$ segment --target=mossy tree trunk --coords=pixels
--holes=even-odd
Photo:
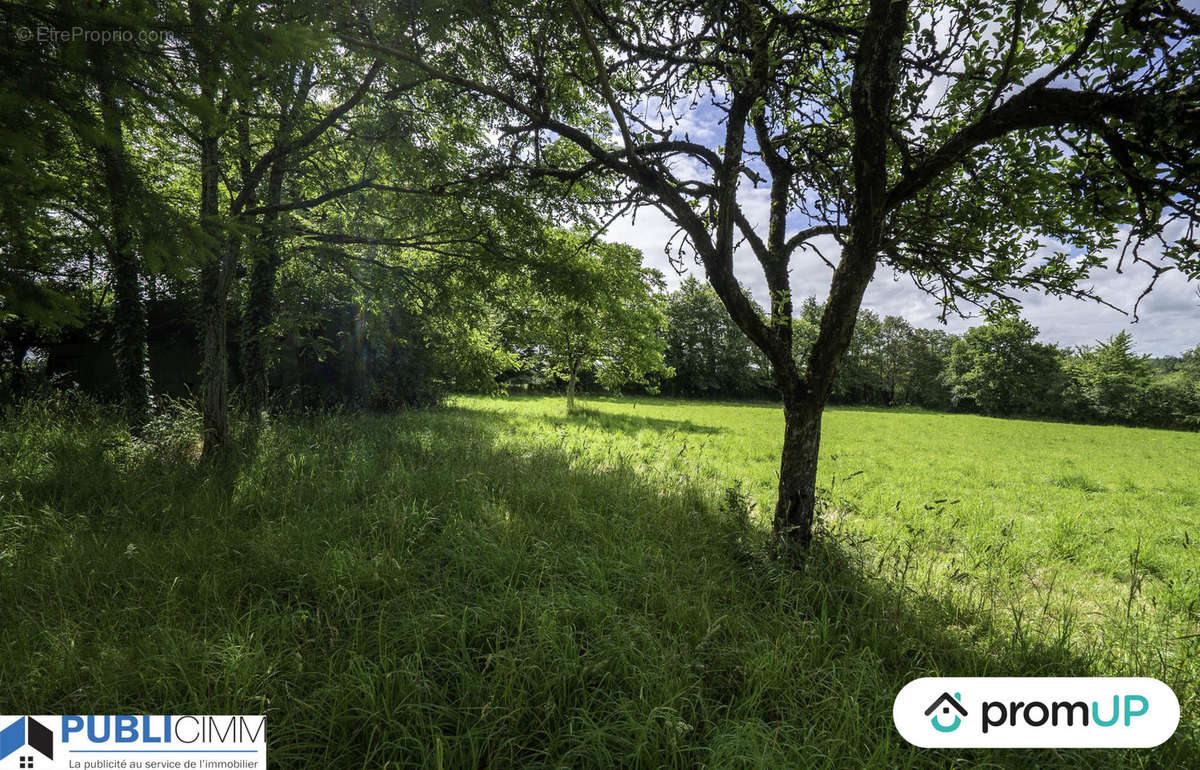
[[[257,419],[267,406],[268,390],[268,330],[274,318],[275,290],[277,273],[282,260],[277,229],[278,212],[270,209],[263,216],[259,235],[253,241],[250,263],[250,271],[245,308],[243,313],[242,342],[242,368],[247,409],[252,417]],[[284,162],[279,160],[272,165],[264,201],[265,206],[278,206],[281,200],[284,177]]]
[[[207,239],[207,252],[200,270],[201,307],[203,338],[202,379],[203,405],[203,454],[207,457],[214,455],[228,442],[228,419],[227,305],[224,270],[225,252],[230,248],[218,222],[218,182],[220,173],[217,137],[213,133],[201,136],[201,224]]]
[[[203,337],[201,366],[203,457],[212,458],[226,446],[229,436],[228,403],[227,300],[236,245],[235,236],[227,231],[221,218],[219,198],[219,186],[222,172],[220,139],[230,100],[219,96],[220,70],[210,37],[206,34],[197,36],[196,53],[200,102],[203,106],[198,112],[200,195],[199,223],[204,236],[203,255],[199,272],[201,324]],[[192,8],[194,19],[203,32],[208,25],[202,7]]]
[[[276,278],[282,261],[281,240],[279,230],[280,206],[288,170],[288,159],[280,150],[289,141],[312,87],[314,66],[310,63],[301,67],[297,79],[295,70],[288,70],[285,89],[289,89],[289,102],[282,105],[272,151],[275,157],[270,166],[264,198],[261,203],[264,209],[250,254],[250,267],[246,301],[242,321],[242,369],[247,409],[254,420],[258,418],[267,406],[269,388],[268,371],[269,329],[275,317]]]

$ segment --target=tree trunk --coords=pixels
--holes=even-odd
[[[200,271],[202,318],[204,335],[202,369],[203,455],[208,458],[220,451],[228,441],[228,344],[227,340],[228,298],[233,269],[240,250],[240,242],[235,234],[226,234]]]
[[[785,418],[784,440],[781,459],[778,499],[773,525],[774,537],[805,550],[811,543],[815,516],[817,467],[820,444],[822,407],[787,405],[784,412]]]
[[[228,373],[226,327],[226,302],[220,295],[220,257],[214,253],[201,270],[203,330],[204,334],[202,371],[203,455],[208,458],[219,452],[228,441]]]
[[[871,0],[856,56],[851,105],[855,129],[853,152],[854,180],[854,204],[849,218],[850,236],[843,250],[843,257],[834,272],[816,340],[809,354],[807,370],[801,381],[787,360],[773,361],[785,404],[785,439],[781,462],[779,498],[774,522],[776,536],[803,549],[811,543],[815,511],[816,472],[819,453],[821,415],[851,338],[863,295],[873,275],[882,243],[886,217],[887,161],[890,112],[898,81],[898,65],[907,17],[906,0]]]
[[[276,275],[281,261],[278,235],[276,231],[277,212],[269,211],[263,215],[262,228],[254,243],[247,297],[243,317],[243,333],[242,368],[248,412],[256,420],[266,407],[268,394],[267,331],[272,321],[274,308]],[[272,164],[264,206],[277,206],[281,201],[285,166],[281,160]]]
[[[225,264],[233,243],[222,235],[218,220],[219,147],[216,134],[204,133],[200,140],[201,182],[200,221],[207,240],[205,257],[200,270],[201,310],[204,337],[203,342],[202,376],[203,456],[210,457],[218,453],[228,441],[228,370],[226,333],[227,309],[227,283]]]
[[[267,353],[268,342],[267,330],[271,324],[275,282],[278,265],[277,257],[273,252],[275,245],[260,238],[254,245],[255,255],[252,260],[245,310],[243,314],[243,326],[242,369],[247,409],[251,417],[257,419],[267,407],[269,387]]]
[[[269,388],[267,355],[269,343],[267,332],[274,318],[276,278],[282,261],[278,223],[280,212],[271,208],[281,204],[284,184],[288,168],[286,158],[281,155],[272,162],[268,176],[266,193],[262,204],[269,209],[263,213],[259,231],[252,248],[249,282],[242,322],[242,369],[248,411],[253,419],[258,420],[267,406]],[[275,150],[290,141],[294,128],[311,88],[314,68],[310,62],[302,68],[294,90],[290,91],[290,102],[281,111],[274,142]],[[292,84],[297,73],[290,69],[285,71],[286,83]]]
[[[150,406],[150,395],[148,379],[147,318],[139,281],[139,268],[134,245],[134,226],[131,211],[129,171],[125,154],[120,106],[115,97],[107,73],[101,70],[97,78],[105,134],[96,150],[102,168],[110,217],[110,226],[108,255],[113,285],[115,346],[114,355],[122,397],[132,431],[137,434],[145,424]]]
[[[189,3],[189,14],[198,34],[194,41],[199,89],[198,132],[200,184],[199,224],[205,240],[199,273],[203,353],[201,372],[202,404],[203,458],[213,458],[227,445],[229,436],[228,394],[227,304],[234,266],[240,246],[239,236],[222,221],[220,210],[219,187],[222,177],[220,140],[230,103],[230,95],[219,98],[219,84],[223,75],[216,55],[211,47],[215,39],[203,3]]]
[[[575,392],[577,377],[577,371],[578,365],[575,363],[571,363],[567,389],[567,401],[568,411],[573,411],[575,403]]]
[[[11,392],[14,401],[20,401],[25,394],[25,376],[24,361],[31,346],[28,342],[21,340],[14,340],[12,344],[13,350],[13,368]]]

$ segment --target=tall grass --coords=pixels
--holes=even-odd
[[[126,434],[113,414],[84,402],[31,404],[0,417],[0,711],[7,713],[266,713],[272,767],[795,767],[1024,766],[1183,767],[1200,763],[1194,680],[1178,646],[1145,634],[1157,627],[1136,586],[1143,564],[1131,565],[1128,614],[1104,620],[1111,637],[1097,646],[1086,623],[1023,596],[1001,552],[986,551],[964,579],[941,557],[954,549],[927,533],[866,534],[847,483],[826,485],[825,529],[814,554],[799,570],[765,558],[761,482],[704,459],[729,436],[723,423],[614,402],[570,418],[556,401],[465,401],[448,408],[391,415],[333,415],[276,420],[255,431],[240,427],[235,452],[218,466],[196,461],[192,417],[182,409],[138,440]],[[1184,701],[1185,723],[1172,741],[1149,752],[942,752],[910,748],[891,727],[891,701],[903,683],[922,675],[1146,673],[1165,676],[1171,666],[1186,666],[1173,682]]]

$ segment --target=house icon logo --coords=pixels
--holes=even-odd
[[[966,716],[967,712],[961,703],[961,693],[956,692],[952,695],[944,691],[924,712],[925,716],[933,715],[930,721],[934,728],[940,732],[947,733],[957,730],[961,723],[961,718]],[[949,715],[952,708],[958,712],[949,725],[943,725],[939,720],[939,715]],[[940,709],[940,714],[933,713]]]
[[[22,716],[0,730],[0,764],[12,754],[19,752],[16,767],[22,770],[36,770],[35,759],[35,752],[52,761],[53,757],[53,731],[32,717]]]

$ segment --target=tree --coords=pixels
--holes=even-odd
[[[667,324],[665,362],[675,372],[665,386],[670,392],[681,395],[750,397],[764,395],[772,390],[769,365],[730,318],[713,289],[689,275],[677,290],[669,295],[666,308]]]
[[[946,382],[945,373],[951,350],[956,338],[945,331],[916,328],[912,332],[905,349],[907,377],[904,388],[903,403],[934,409],[945,409],[951,405],[951,394]]]
[[[1155,378],[1146,397],[1148,420],[1155,424],[1172,427],[1200,428],[1200,345],[1182,353],[1176,370]]]
[[[593,242],[578,233],[559,233],[550,246],[566,254],[573,264],[571,272],[580,279],[575,295],[533,291],[519,312],[516,336],[530,348],[544,375],[566,381],[567,409],[574,409],[576,387],[582,373],[592,373],[601,386],[614,389],[630,381],[648,385],[651,378],[671,374],[663,362],[666,320],[663,278],[659,272],[642,267],[642,253],[626,245]]]
[[[132,428],[144,417],[148,397],[146,308],[171,303],[184,337],[198,327],[204,366],[201,385],[205,455],[215,454],[227,441],[230,389],[240,371],[245,402],[256,416],[266,401],[268,375],[285,337],[326,353],[344,341],[343,324],[363,323],[371,378],[413,382],[394,393],[351,397],[353,403],[423,403],[424,374],[460,381],[484,379],[504,357],[472,311],[495,277],[537,253],[547,221],[587,221],[570,213],[574,198],[548,177],[545,195],[514,196],[502,180],[464,180],[459,172],[498,155],[476,111],[490,108],[462,89],[434,83],[419,71],[337,46],[328,34],[340,10],[307,2],[248,3],[243,0],[191,0],[186,3],[63,3],[10,8],[6,30],[15,55],[1,62],[0,110],[0,206],[0,355],[13,364],[0,369],[17,390],[25,352],[62,334],[76,334],[98,360],[114,353]],[[111,30],[136,43],[108,45],[91,35],[20,41],[20,28]],[[285,298],[278,294],[281,270],[292,279]],[[281,312],[286,301],[300,299],[302,312]],[[431,355],[419,362],[414,339]]]
[[[1142,416],[1148,406],[1147,395],[1153,379],[1153,371],[1147,356],[1134,355],[1132,348],[1133,341],[1128,332],[1123,331],[1092,348],[1082,347],[1067,361],[1066,372],[1069,379],[1066,400],[1084,412],[1085,416],[1106,421],[1133,421]]]
[[[911,341],[914,335],[914,331],[909,323],[900,316],[886,316],[881,323],[879,341],[879,367],[887,394],[887,405],[896,404],[898,390],[906,391],[912,365],[911,356]]]
[[[143,129],[150,121],[145,97],[139,102],[133,94],[156,94],[161,82],[162,49],[153,38],[132,36],[121,44],[73,35],[45,42],[32,36],[13,47],[19,76],[4,79],[13,90],[5,94],[21,136],[6,134],[4,143],[13,150],[14,170],[35,171],[8,191],[33,188],[33,208],[26,215],[47,214],[61,219],[49,227],[58,232],[74,229],[87,232],[102,246],[104,280],[111,290],[112,347],[122,399],[132,428],[137,431],[148,415],[150,396],[143,282],[156,251],[150,237],[173,220],[147,184],[134,150]],[[154,4],[96,4],[66,2],[46,9],[20,8],[16,17],[30,26],[52,25],[60,29],[101,29],[123,33],[149,27],[155,14]],[[54,245],[42,243],[34,261],[44,266],[53,263]],[[68,175],[59,176],[53,165],[65,161],[75,166]],[[56,147],[47,146],[50,135]]]
[[[316,76],[314,63],[297,61],[285,63],[272,90],[279,117],[273,121],[270,143],[275,156],[271,162],[262,199],[264,210],[249,250],[249,272],[241,326],[242,340],[241,363],[247,408],[252,417],[258,418],[266,406],[268,393],[268,331],[274,316],[277,275],[283,260],[281,244],[280,210],[286,181],[295,164],[281,150],[294,140],[296,126],[301,121]]]
[[[880,351],[882,323],[878,315],[869,309],[860,308],[857,313],[854,329],[830,391],[830,398],[849,403],[878,403],[883,379]],[[820,327],[816,325],[817,336]]]
[[[1036,342],[1038,330],[1025,320],[1012,317],[1002,317],[987,324],[970,328],[952,347],[947,368],[947,378],[954,400],[959,403],[966,402],[985,414],[998,415],[1044,415],[1053,413],[1061,400],[1062,380],[1058,351],[1052,346]]]
[[[684,0],[550,0],[448,5],[445,23],[422,23],[404,15],[363,15],[344,36],[350,44],[406,62],[495,106],[496,140],[509,151],[511,174],[578,179],[601,173],[625,180],[629,201],[658,207],[676,224],[735,323],[769,360],[784,403],[784,433],[775,534],[804,548],[812,536],[821,417],[851,337],[864,291],[880,264],[909,275],[952,309],[963,303],[1013,302],[1015,290],[1091,297],[1084,281],[1114,245],[1122,222],[1131,237],[1133,258],[1148,259],[1136,246],[1160,235],[1167,244],[1158,267],[1200,272],[1193,241],[1178,236],[1176,225],[1197,220],[1198,175],[1193,158],[1200,95],[1189,76],[1197,70],[1199,18],[1178,3],[1068,1],[1049,5],[982,0],[866,0],[854,3]],[[820,236],[832,236],[840,246],[817,336],[804,363],[793,357],[791,270],[793,257]],[[743,240],[761,267],[772,302],[767,318],[760,315],[734,275],[734,251]],[[770,194],[766,228],[759,228],[741,205],[739,187],[763,183]],[[721,133],[707,142],[691,136],[692,125],[718,126]],[[575,151],[544,154],[544,146],[570,144]]]
[[[1177,370],[1184,372],[1190,378],[1200,382],[1200,345],[1197,345],[1182,353]]]
[[[323,82],[340,100],[300,121],[304,98],[314,90],[305,64],[330,47],[329,39],[292,26],[294,9],[284,4],[266,6],[237,0],[192,0],[169,18],[178,35],[176,119],[192,143],[199,180],[198,223],[201,234],[198,275],[203,338],[202,399],[204,454],[212,457],[228,440],[228,304],[247,234],[261,224],[264,234],[258,246],[273,249],[274,216],[278,211],[310,207],[365,186],[366,181],[307,201],[279,202],[287,164],[312,145],[364,100],[383,69],[383,62],[344,57],[348,77]],[[278,88],[267,143],[257,144],[250,114],[262,106],[264,92],[272,85]],[[265,305],[271,299],[264,285],[274,280],[274,272],[251,268],[253,301]],[[251,312],[251,365],[264,363],[258,347],[265,319]],[[255,372],[254,400],[261,403],[263,379]],[[260,205],[259,185],[267,178],[267,205]],[[292,81],[281,84],[279,72],[290,73]],[[258,266],[274,264],[268,259],[252,261]]]

